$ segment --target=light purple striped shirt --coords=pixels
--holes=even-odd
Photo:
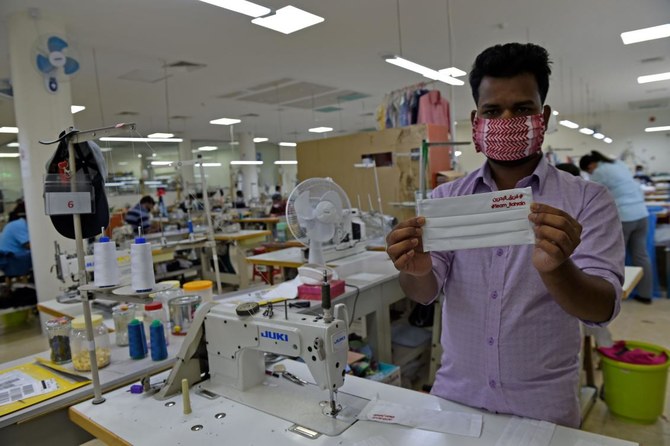
[[[431,253],[434,272],[444,297],[441,341],[444,351],[431,393],[443,398],[486,410],[545,420],[567,426],[578,427],[580,420],[578,400],[579,352],[581,341],[578,319],[566,313],[549,294],[531,260],[533,245],[521,245]],[[616,291],[616,304],[612,319],[619,313],[624,271],[624,248],[621,225],[613,199],[604,187],[558,170],[543,158],[532,175],[521,180],[515,187],[532,187],[534,201],[561,209],[577,219],[583,227],[582,240],[571,257],[576,266],[588,274],[601,277],[613,284]],[[491,192],[497,190],[488,165],[484,166],[458,181],[440,186],[433,193],[434,198]]]

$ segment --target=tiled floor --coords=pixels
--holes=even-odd
[[[651,305],[645,305],[632,301],[623,301],[621,315],[609,326],[614,339],[638,340],[664,346],[670,348],[670,299],[658,299]],[[665,416],[652,425],[640,425],[621,420],[610,414],[604,402],[599,399],[590,412],[582,429],[592,432],[638,442],[644,446],[670,446],[670,423]],[[31,322],[0,334],[0,363],[46,350],[49,346],[46,340],[41,334],[37,318]],[[670,387],[667,388],[665,402],[665,414],[670,416]],[[599,385],[601,381],[601,373],[596,370],[596,379]]]

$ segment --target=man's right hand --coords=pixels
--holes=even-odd
[[[386,251],[390,257],[394,264],[395,268],[402,272],[415,276],[424,276],[430,273],[432,269],[432,261],[429,253],[423,252],[422,237],[422,227],[425,222],[425,217],[416,217],[400,223],[387,235],[386,239],[387,247]]]

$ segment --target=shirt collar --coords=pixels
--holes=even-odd
[[[522,179],[517,183],[516,187],[521,188],[530,186],[533,190],[533,192],[542,194],[548,170],[548,162],[543,154],[537,166],[531,175]],[[475,184],[480,182],[486,185],[491,191],[497,191],[498,189],[496,184],[492,178],[491,170],[487,160],[480,169],[475,179]]]

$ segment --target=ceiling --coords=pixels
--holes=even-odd
[[[43,16],[59,16],[66,23],[67,35],[82,66],[72,80],[72,103],[88,107],[74,117],[78,128],[92,128],[119,122],[135,121],[141,134],[169,131],[188,139],[230,140],[231,127],[209,125],[210,120],[223,117],[243,119],[232,131],[248,131],[275,141],[296,141],[325,137],[306,132],[308,128],[323,125],[335,128],[332,134],[351,133],[375,127],[374,111],[386,92],[422,81],[421,76],[383,62],[382,55],[402,52],[403,57],[438,69],[453,65],[468,71],[477,54],[492,44],[514,41],[531,41],[546,46],[554,62],[552,82],[547,102],[565,115],[583,113],[596,114],[629,109],[629,103],[670,97],[670,81],[638,85],[636,77],[670,70],[670,45],[668,39],[623,46],[619,33],[670,22],[670,0],[486,0],[450,1],[451,34],[449,29],[448,0],[260,0],[256,2],[274,9],[290,4],[326,18],[325,22],[287,36],[252,24],[249,17],[193,0],[31,0],[29,4]],[[2,0],[0,12],[0,79],[9,78],[8,15],[27,8],[25,0]],[[452,106],[457,120],[467,119],[473,103],[467,85],[453,88]],[[0,98],[0,125],[15,125],[12,100]],[[179,61],[199,64],[205,67],[164,68]],[[14,138],[10,135],[0,135],[0,145]],[[448,95],[450,86],[438,85]]]

